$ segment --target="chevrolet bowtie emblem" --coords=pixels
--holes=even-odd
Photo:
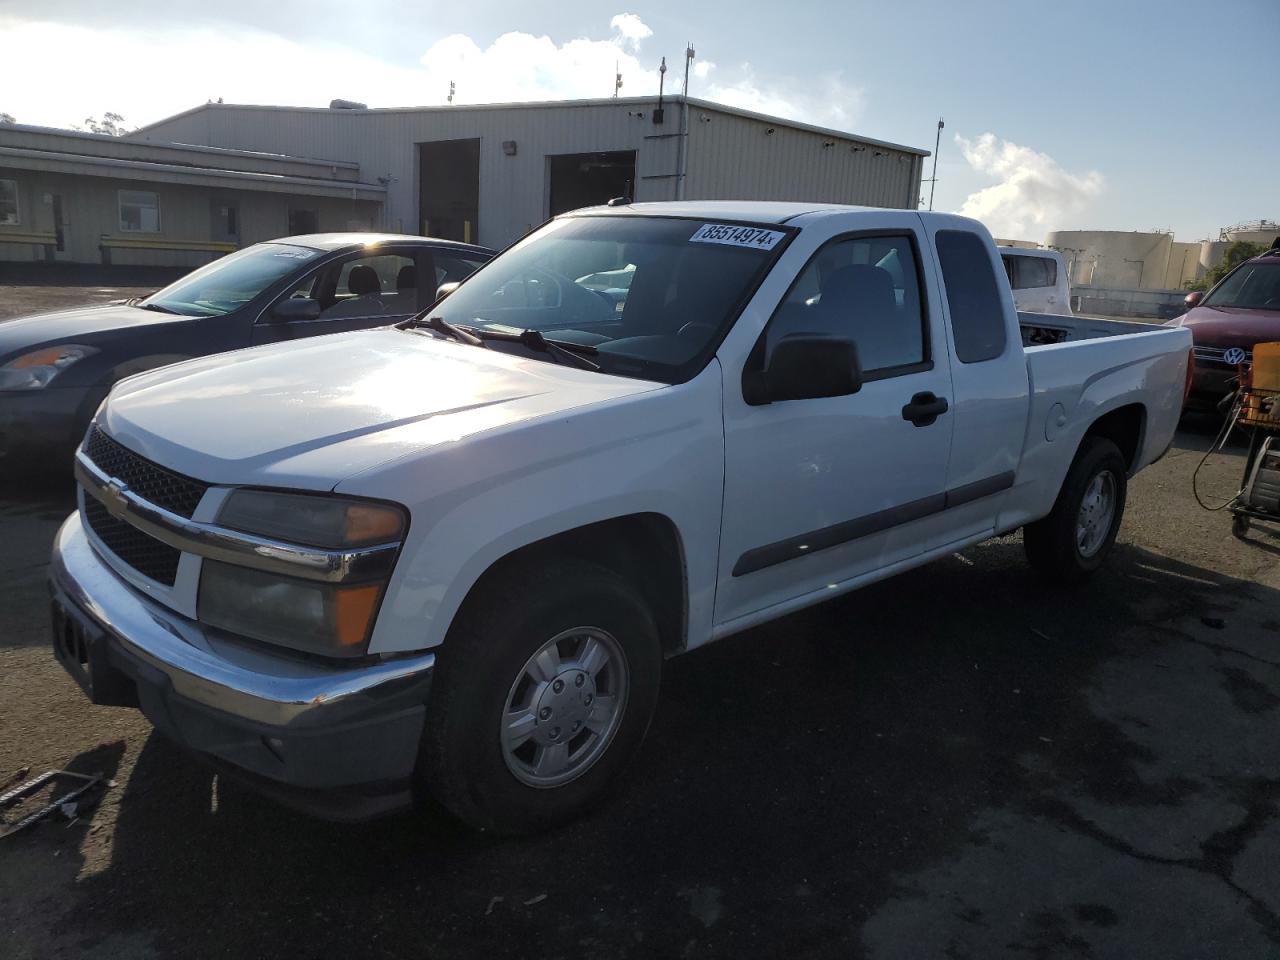
[[[111,479],[103,490],[104,505],[109,515],[118,519],[125,513],[127,505],[125,494],[127,487],[115,479]]]

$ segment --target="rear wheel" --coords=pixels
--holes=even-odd
[[[1083,580],[1101,566],[1112,547],[1122,519],[1127,489],[1125,459],[1113,441],[1101,437],[1088,437],[1084,442],[1069,470],[1053,509],[1048,516],[1024,527],[1024,546],[1029,562],[1039,572],[1056,581],[1067,583]]]
[[[568,560],[543,566],[512,569],[470,600],[442,648],[424,735],[421,771],[425,787],[450,811],[473,827],[508,834],[523,833],[561,823],[581,814],[605,796],[642,741],[656,705],[662,657],[656,624],[639,592],[612,571],[581,561]]]

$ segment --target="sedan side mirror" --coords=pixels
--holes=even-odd
[[[436,302],[442,300],[456,290],[460,284],[459,280],[439,285],[436,292]]]
[[[281,302],[275,305],[270,315],[270,319],[274,322],[287,322],[315,320],[319,318],[321,311],[319,302],[313,299],[305,298],[293,298]]]
[[[777,343],[765,369],[744,374],[743,385],[744,398],[749,405],[762,405],[778,401],[822,398],[850,395],[860,391],[862,379],[856,344],[852,341],[804,334],[786,336]]]
[[[1193,291],[1184,297],[1184,304],[1187,309],[1195,308],[1203,299],[1204,293],[1200,291]]]

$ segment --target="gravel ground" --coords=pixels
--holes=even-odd
[[[660,709],[642,753],[617,797],[590,818],[544,837],[508,842],[470,834],[433,810],[354,827],[326,824],[286,810],[218,778],[158,736],[135,711],[91,706],[47,651],[46,554],[68,501],[0,500],[0,788],[53,766],[104,773],[115,781],[97,810],[70,824],[51,821],[0,842],[0,954],[7,958],[419,957],[665,957],[1242,958],[1280,957],[1280,709],[1280,530],[1259,528],[1238,542],[1224,513],[1204,513],[1191,498],[1190,477],[1210,439],[1205,429],[1182,432],[1169,456],[1134,479],[1119,544],[1106,568],[1082,589],[1049,590],[1026,570],[1018,537],[1002,538],[667,663]],[[1238,449],[1210,460],[1201,488],[1231,493],[1242,466]]]

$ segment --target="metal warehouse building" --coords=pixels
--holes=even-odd
[[[5,123],[0,126],[0,261],[94,263],[180,267],[195,266],[244,245],[285,235],[326,230],[370,230],[382,216],[385,187],[378,183],[362,183],[356,162],[326,161],[223,148],[138,140]]]
[[[360,182],[385,187],[385,202],[373,226],[381,230],[426,234],[502,247],[554,214],[626,195],[638,202],[673,199],[777,199],[916,208],[925,151],[679,96],[665,99],[639,98],[492,105],[370,109],[337,101],[332,109],[206,104],[131,133],[130,141],[180,143],[295,157],[336,158],[335,165],[354,164]]]

